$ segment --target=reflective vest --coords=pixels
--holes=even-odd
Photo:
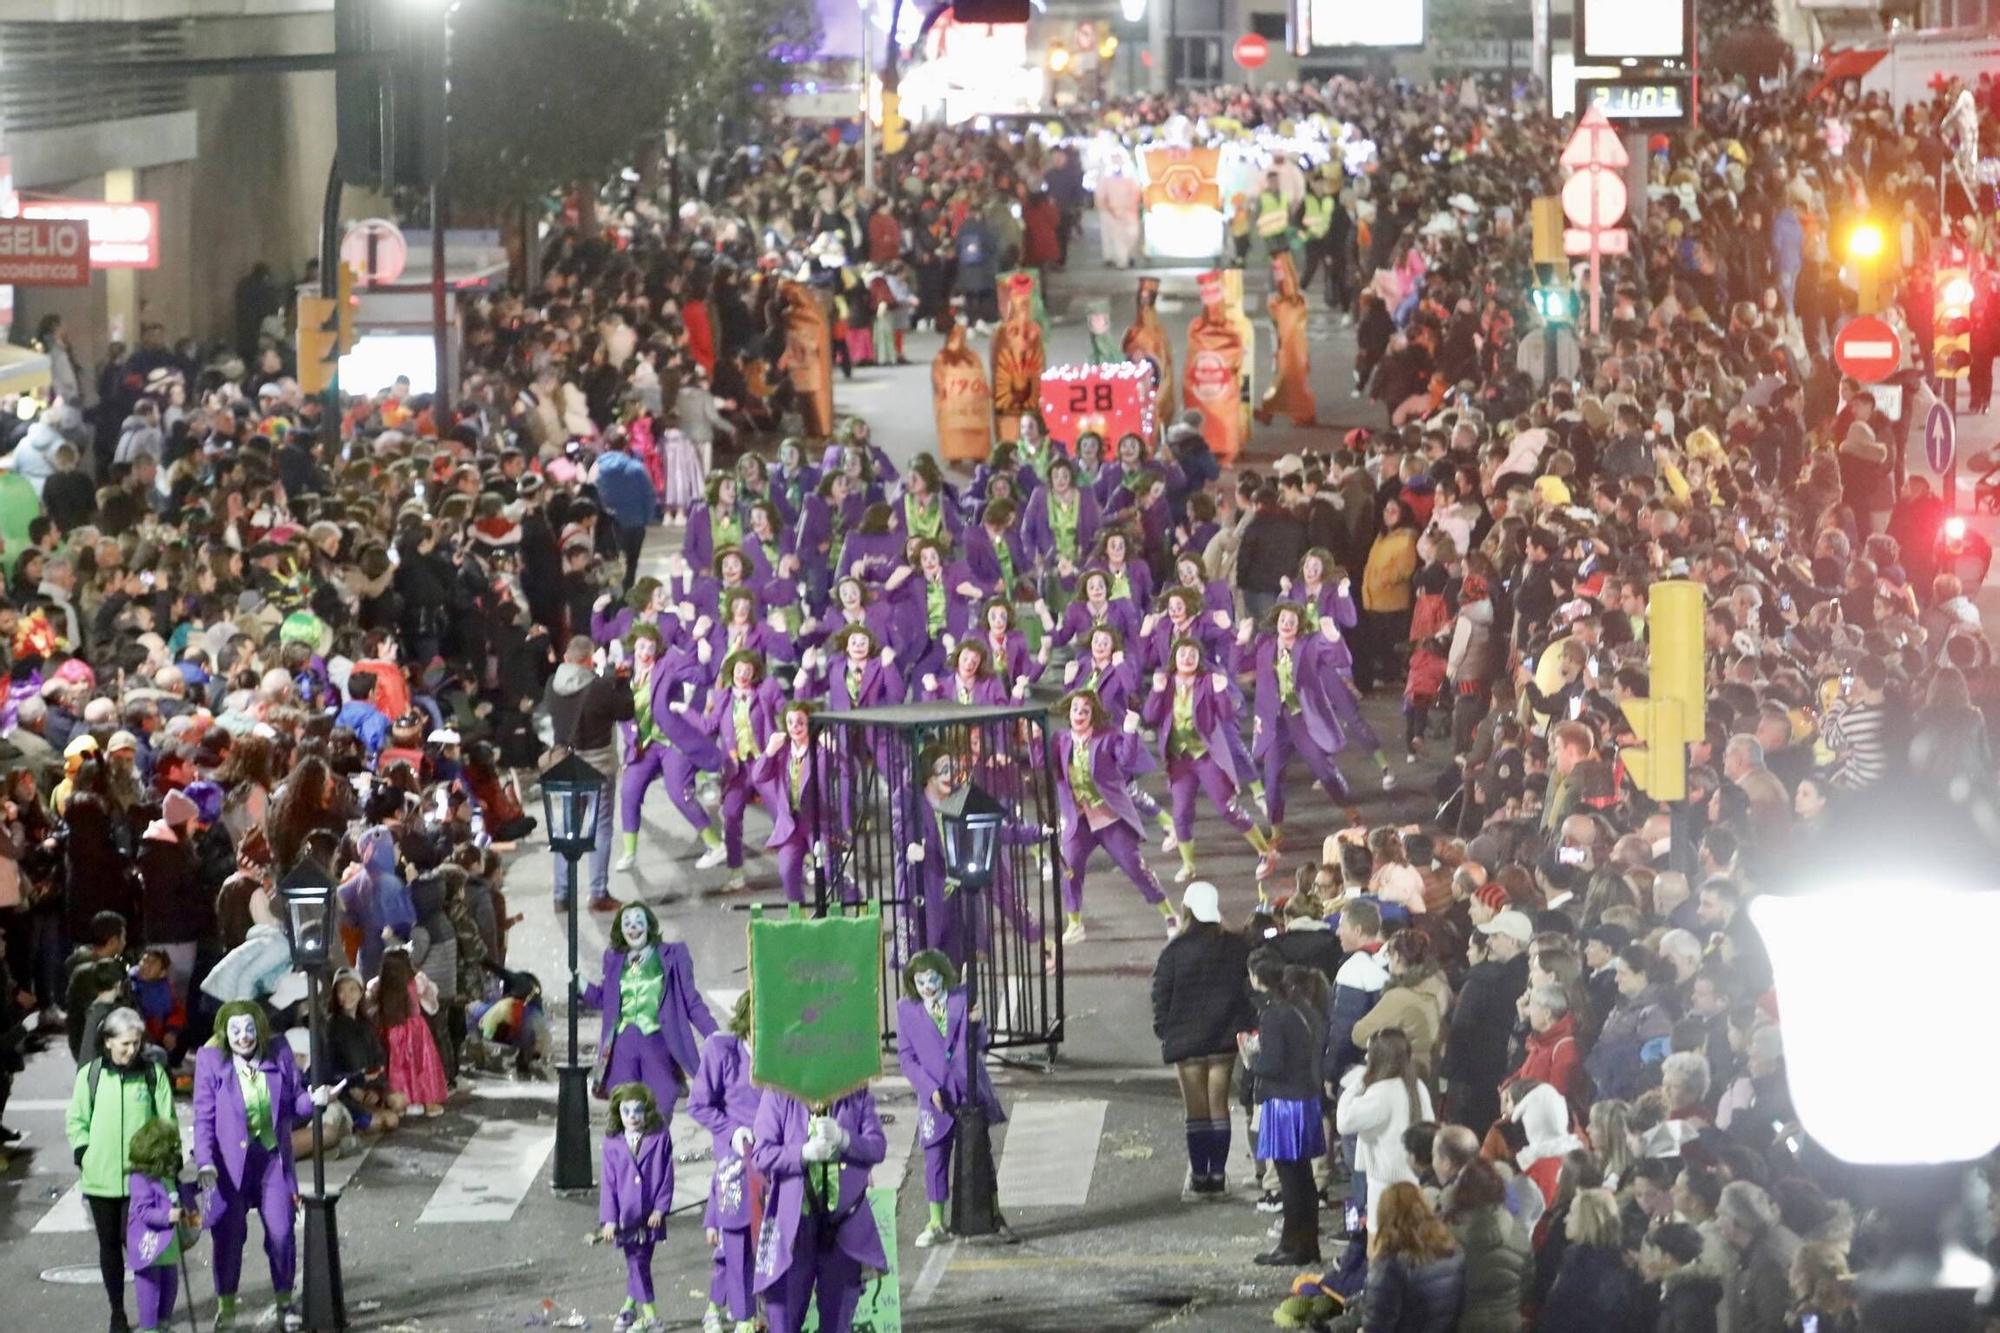
[[[1303,203],[1302,226],[1306,236],[1315,240],[1324,239],[1329,232],[1336,201],[1331,195],[1321,196],[1308,194]]]
[[[1289,210],[1283,196],[1278,193],[1267,191],[1260,195],[1258,216],[1256,220],[1256,232],[1260,237],[1269,238],[1283,234],[1289,227]]]

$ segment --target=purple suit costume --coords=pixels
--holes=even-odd
[[[599,1224],[616,1228],[616,1241],[627,1262],[627,1297],[643,1304],[653,1304],[655,1294],[651,1266],[655,1244],[664,1237],[665,1227],[648,1227],[648,1219],[655,1211],[663,1216],[672,1210],[674,1189],[674,1163],[671,1139],[665,1128],[642,1134],[636,1155],[623,1133],[606,1136],[602,1139]]]
[[[1045,573],[1054,576],[1058,558],[1054,528],[1049,519],[1050,487],[1042,486],[1029,497],[1023,518],[1022,531],[1024,543]],[[1080,496],[1076,536],[1077,552],[1073,561],[1079,572],[1088,562],[1088,555],[1094,545],[1101,518],[1101,508],[1094,493],[1087,488],[1078,488],[1071,493]]]
[[[829,1113],[850,1139],[837,1164],[829,1162],[830,1197],[823,1201],[808,1188],[807,1176],[821,1166],[802,1159],[810,1119],[807,1106],[787,1094],[769,1090],[763,1097],[754,1122],[753,1163],[772,1185],[756,1253],[755,1287],[764,1295],[771,1333],[799,1333],[816,1292],[820,1329],[827,1333],[850,1333],[865,1269],[885,1269],[886,1260],[867,1194],[870,1168],[884,1160],[888,1147],[872,1096],[864,1089],[834,1102]]]
[[[1320,635],[1301,635],[1293,642],[1293,678],[1296,703],[1290,711],[1282,708],[1276,667],[1279,645],[1275,633],[1267,633],[1246,649],[1254,661],[1257,728],[1252,744],[1252,758],[1262,762],[1268,818],[1273,825],[1281,823],[1286,812],[1282,772],[1288,758],[1295,751],[1305,758],[1314,778],[1337,800],[1348,800],[1349,790],[1334,758],[1346,744],[1346,733],[1334,694],[1344,688],[1331,657],[1333,645]]]
[[[1032,685],[1042,677],[1047,664],[1030,653],[1025,632],[1015,629],[1006,632],[1002,646],[996,649],[989,631],[982,632],[978,637],[987,647],[990,661],[1004,686],[1011,689],[1016,682],[1024,679]]]
[[[1121,600],[1128,601],[1136,609],[1151,605],[1153,592],[1153,580],[1151,571],[1144,562],[1136,559],[1128,559],[1123,568],[1117,571],[1105,571],[1114,578],[1111,600],[1115,603]],[[1116,593],[1115,578],[1120,574],[1126,579],[1128,594],[1122,598]]]
[[[1255,820],[1236,803],[1236,794],[1247,778],[1238,761],[1234,703],[1225,692],[1217,692],[1210,672],[1198,675],[1193,682],[1193,725],[1207,749],[1201,756],[1171,753],[1172,712],[1177,690],[1176,677],[1170,676],[1166,690],[1150,692],[1141,710],[1144,721],[1158,733],[1161,761],[1168,774],[1171,812],[1176,837],[1184,843],[1193,837],[1194,799],[1197,788],[1206,793],[1227,822],[1240,832],[1248,832]]]
[[[814,830],[819,824],[820,782],[817,759],[810,746],[796,755],[789,739],[779,751],[762,755],[754,766],[753,783],[762,796],[775,826],[764,847],[775,854],[785,897],[792,903],[804,902],[804,873],[812,847]],[[800,765],[801,783],[796,797],[793,792],[792,769],[795,761]]]
[[[653,1094],[663,1117],[670,1121],[684,1082],[699,1068],[699,1041],[716,1030],[716,1023],[694,983],[691,955],[684,943],[663,941],[649,947],[656,949],[664,977],[657,1017],[658,1031],[648,1034],[635,1027],[622,1027],[620,982],[628,956],[621,948],[606,949],[603,961],[603,981],[585,986],[582,1003],[602,1010],[599,1057],[603,1062],[602,1084],[609,1089],[628,1082],[643,1082]]]
[[[988,674],[978,677],[972,686],[969,701],[960,701],[957,673],[940,674],[935,677],[936,687],[926,691],[919,686],[919,693],[924,700],[942,702],[965,702],[974,707],[1004,707],[1009,701],[1007,689],[996,676]]]
[[[1139,691],[1139,674],[1134,664],[1129,658],[1114,665],[1108,661],[1100,668],[1093,659],[1083,657],[1075,674],[1065,685],[1068,690],[1091,689],[1095,691],[1107,714],[1116,722],[1131,708]]]
[[[945,997],[946,1031],[940,1032],[935,1018],[921,999],[905,998],[897,1003],[898,1052],[901,1070],[911,1084],[918,1103],[917,1140],[924,1150],[927,1202],[943,1204],[949,1197],[951,1160],[955,1139],[955,1110],[967,1100],[967,993],[962,987],[949,990]],[[981,1058],[972,1069],[976,1084],[973,1095],[991,1125],[1005,1122],[1005,1114]],[[972,1026],[973,1045],[983,1054],[988,1036],[982,1024]]]
[[[904,539],[899,532],[869,533],[849,530],[830,573],[833,578],[853,576],[879,587],[903,561]],[[861,566],[857,575],[855,565]]]
[[[163,1329],[169,1324],[175,1307],[179,1277],[176,1264],[165,1258],[181,1226],[171,1219],[172,1208],[191,1206],[191,1190],[186,1185],[170,1189],[168,1183],[135,1170],[128,1177],[129,1194],[125,1246],[137,1299],[138,1329]]]
[[[985,589],[988,596],[1012,597],[1012,585],[1006,580],[993,537],[983,525],[974,525],[965,532],[963,544],[963,559],[974,580]],[[1002,543],[1009,554],[1015,581],[1027,580],[1032,572],[1030,556],[1019,527],[1010,525],[1002,534]]]
[[[1151,633],[1143,637],[1139,647],[1143,670],[1173,672],[1172,645],[1176,638],[1189,637],[1202,649],[1202,670],[1207,671],[1226,669],[1232,661],[1233,643],[1226,628],[1218,626],[1210,615],[1204,614],[1190,618],[1177,630],[1162,612],[1157,616]]]
[[[710,828],[710,818],[693,793],[693,778],[697,769],[714,772],[722,769],[723,757],[711,738],[685,711],[676,712],[671,705],[680,700],[684,687],[700,685],[705,674],[694,654],[682,649],[671,649],[652,668],[649,704],[654,724],[666,740],[640,745],[635,721],[619,722],[623,764],[619,784],[620,830],[625,833],[638,832],[645,789],[656,779],[662,782],[671,801],[697,832]]]
[[[701,503],[692,507],[688,513],[682,553],[693,570],[706,570],[712,567],[716,547],[713,535],[712,505]],[[747,523],[742,517],[740,503],[735,514],[742,531],[747,532]]]
[[[1130,791],[1142,763],[1138,736],[1121,731],[1114,733],[1095,732],[1090,738],[1090,774],[1104,807],[1113,819],[1094,829],[1077,801],[1069,774],[1079,740],[1074,732],[1061,732],[1056,738],[1057,783],[1065,873],[1063,892],[1065,910],[1072,914],[1081,913],[1083,882],[1091,852],[1101,846],[1149,903],[1160,903],[1166,896],[1157,878],[1144,861],[1142,850],[1144,823]]]
[[[287,1294],[294,1289],[296,1255],[293,1225],[297,1187],[291,1137],[294,1121],[310,1118],[313,1105],[290,1047],[275,1039],[258,1065],[270,1100],[274,1146],[266,1150],[251,1134],[241,1086],[231,1052],[206,1044],[197,1055],[193,1094],[195,1117],[192,1155],[197,1168],[214,1168],[221,1213],[213,1224],[215,1285],[218,1295],[233,1295],[238,1291],[249,1212],[259,1212],[274,1291]]]
[[[1086,601],[1080,599],[1070,603],[1058,624],[1054,641],[1058,648],[1080,638],[1087,645],[1090,632],[1099,624]],[[1133,604],[1122,599],[1110,599],[1105,605],[1102,621],[1118,632],[1121,643],[1131,645],[1137,637],[1140,618]]]
[[[702,1050],[700,1070],[690,1092],[689,1114],[712,1135],[714,1171],[702,1223],[721,1236],[713,1257],[710,1302],[726,1310],[730,1319],[741,1323],[755,1316],[753,1225],[754,1172],[749,1156],[738,1156],[733,1141],[738,1129],[752,1129],[763,1094],[750,1083],[751,1052],[736,1035],[720,1031],[709,1037]]]
[[[919,570],[888,594],[895,614],[894,648],[907,667],[907,675],[914,680],[929,672],[941,672],[946,653],[941,639],[948,634],[956,643],[976,632],[974,624],[975,602],[958,591],[961,584],[978,582],[963,561],[946,562],[938,576],[944,591],[944,623],[941,631],[933,634],[928,619],[928,582]]]
[[[749,724],[755,747],[750,756],[739,755],[733,717],[736,690],[725,683],[719,683],[709,702],[704,725],[723,755],[721,805],[728,865],[733,870],[743,866],[743,812],[757,793],[752,770],[771,734],[779,729],[779,719],[784,700],[775,682],[767,678],[750,693]]]

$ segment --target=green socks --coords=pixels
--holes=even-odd
[[[721,835],[711,826],[701,830],[699,836],[704,845],[712,848],[721,846],[723,841]]]
[[[1271,849],[1271,844],[1268,837],[1264,832],[1253,825],[1250,829],[1246,830],[1244,835],[1249,843],[1260,855],[1267,854]]]
[[[1389,769],[1390,765],[1389,759],[1384,751],[1378,750],[1373,753],[1372,757],[1379,768],[1383,770]]]
[[[1181,858],[1183,865],[1188,871],[1192,872],[1195,866],[1195,847],[1192,841],[1181,841],[1177,849]]]
[[[1074,926],[1081,925],[1083,920],[1081,912],[1072,912],[1066,914],[1065,920],[1067,925]]]
[[[946,1225],[946,1204],[942,1202],[930,1202],[929,1207],[929,1226],[939,1229],[944,1229]]]
[[[639,833],[635,831],[621,834],[623,850],[626,855],[636,856],[639,840]]]
[[[644,1303],[639,1306],[640,1313],[644,1320],[650,1323],[657,1321],[657,1310],[654,1303]]]

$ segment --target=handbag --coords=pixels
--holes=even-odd
[[[576,713],[572,719],[567,739],[558,740],[543,757],[537,769],[538,776],[545,775],[552,769],[574,753],[574,741],[577,728],[580,723],[582,703],[579,699]]]

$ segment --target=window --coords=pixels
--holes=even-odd
[[[1250,20],[1251,32],[1266,39],[1275,46],[1282,46],[1287,43],[1288,25],[1287,16],[1281,12],[1251,14]]]
[[[1176,37],[1173,41],[1170,71],[1170,83],[1216,84],[1223,81],[1222,62],[1222,44],[1217,37]]]

